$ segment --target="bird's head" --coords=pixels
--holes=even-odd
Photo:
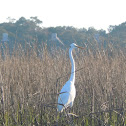
[[[84,48],[79,46],[74,43],[70,44],[70,46],[72,49],[77,48],[79,48],[84,49]]]

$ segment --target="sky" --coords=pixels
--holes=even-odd
[[[107,30],[109,27],[109,25],[118,25],[126,21],[126,0],[1,0],[0,13],[0,23],[5,22],[7,22],[7,18],[9,17],[14,18],[17,20],[22,16],[28,19],[31,17],[37,16],[43,23],[42,26],[45,27],[65,26],[72,26],[76,28],[84,28],[88,29],[89,27],[93,27],[98,30],[102,29]]]

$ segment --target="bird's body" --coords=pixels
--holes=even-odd
[[[78,46],[74,43],[73,42],[70,46],[72,47],[69,49],[69,55],[71,62],[71,66],[72,66],[71,70],[71,74],[70,78],[62,88],[59,95],[58,99],[58,103],[57,107],[58,111],[62,112],[65,108],[70,107],[74,106],[73,105],[74,100],[76,95],[76,91],[74,83],[75,83],[75,63],[73,58],[72,51],[73,49],[79,47],[77,48],[82,48]]]
[[[76,90],[75,87],[74,82],[70,81],[67,81],[65,85],[63,87],[60,92],[60,94],[58,98],[58,103],[62,105],[58,105],[58,111],[62,111],[61,112],[66,108],[70,106],[71,108],[73,106],[73,102],[75,98],[76,94]]]

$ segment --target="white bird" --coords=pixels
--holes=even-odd
[[[74,43],[73,42],[70,46],[69,53],[69,57],[71,61],[71,66],[72,66],[71,70],[71,74],[70,78],[62,88],[59,94],[58,101],[57,109],[60,113],[61,112],[68,107],[72,107],[73,105],[74,100],[76,95],[76,91],[74,83],[75,83],[75,62],[73,58],[72,51],[74,48],[81,48],[85,49],[84,48],[79,46]]]

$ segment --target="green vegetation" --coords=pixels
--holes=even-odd
[[[61,125],[94,126],[100,126],[104,125],[108,126],[112,125],[113,126],[122,126],[126,125],[126,115],[125,111],[126,97],[125,93],[126,89],[126,54],[125,50],[121,49],[117,49],[110,46],[106,49],[96,47],[95,49],[89,48],[79,52],[79,50],[74,53],[76,64],[76,69],[78,70],[76,73],[76,81],[75,85],[77,90],[77,94],[72,110],[78,117],[73,116],[68,117],[65,111],[62,113],[57,113],[56,109],[57,95],[63,85],[68,79],[71,70],[70,63],[68,56],[68,49],[65,53],[63,50],[58,50],[48,51],[46,45],[42,44],[39,48],[35,43],[32,47],[28,43],[23,49],[21,45],[16,45],[10,57],[9,50],[7,46],[5,46],[4,55],[0,52],[0,86],[1,90],[0,95],[1,96],[0,103],[0,125],[9,126],[50,126],[56,125],[61,126]],[[39,51],[40,55],[37,55]]]
[[[117,26],[111,26],[108,28],[109,32],[110,33],[106,33],[106,31],[101,29],[102,30],[97,30],[92,27],[91,27],[87,29],[84,28],[78,29],[77,28],[64,26],[65,27],[58,26],[60,27],[52,27],[46,28],[42,27],[42,21],[41,21],[36,17],[32,17],[29,19],[27,19],[23,17],[22,17],[17,20],[16,20],[12,18],[8,18],[9,21],[0,24],[0,41],[2,38],[2,34],[4,33],[8,33],[9,35],[10,43],[9,43],[10,45],[16,42],[17,43],[23,44],[26,42],[38,42],[39,44],[44,43],[45,43],[49,46],[53,44],[49,41],[52,33],[57,33],[58,37],[62,40],[65,45],[68,46],[72,43],[74,42],[80,45],[84,43],[87,44],[87,43],[94,44],[94,39],[97,34],[98,36],[98,41],[106,47],[107,43],[110,43],[114,45],[115,46],[119,45],[117,46],[125,47],[126,45],[126,22],[123,23]],[[57,46],[57,42],[56,44],[52,43]]]

